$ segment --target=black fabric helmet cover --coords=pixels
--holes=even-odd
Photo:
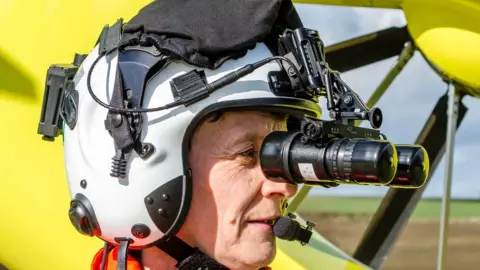
[[[140,10],[129,22],[124,25],[121,45],[154,45],[157,49],[165,54],[177,57],[190,64],[213,69],[218,68],[226,59],[234,59],[244,56],[248,49],[253,49],[257,42],[266,42],[270,49],[276,45],[278,35],[286,28],[293,28],[302,27],[302,23],[295,10],[291,0],[250,0],[246,1],[230,0],[163,0],[154,1]]]

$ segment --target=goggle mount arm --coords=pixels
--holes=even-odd
[[[300,79],[295,72],[292,72],[292,66],[287,62],[281,62],[290,79],[293,90],[296,95],[308,96],[312,98],[316,98],[322,96],[326,97],[329,116],[337,122],[346,125],[354,125],[354,120],[368,120],[374,129],[380,128],[382,123],[382,111],[378,108],[373,108],[370,110],[361,99],[340,77],[339,72],[332,70],[329,66],[326,60],[324,46],[323,42],[320,38],[318,31],[306,28],[298,28],[294,30],[286,30],[283,35],[279,38],[279,50],[287,58],[294,63],[295,67],[300,73]]]

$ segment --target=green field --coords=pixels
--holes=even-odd
[[[313,212],[336,213],[369,214],[373,214],[377,209],[382,199],[380,198],[339,197],[315,196],[309,196],[302,203],[297,210],[299,212]],[[480,217],[480,201],[472,201],[452,200],[450,208],[450,217],[455,218]],[[441,214],[441,200],[428,199],[424,199],[419,202],[411,218],[439,218]]]

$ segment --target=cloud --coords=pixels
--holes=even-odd
[[[322,7],[315,5],[300,4],[302,5],[296,5],[298,12],[302,19],[304,26],[308,28],[312,28],[318,30],[321,38],[327,45],[330,44],[354,37],[361,31],[361,26],[355,23],[361,20],[360,15],[353,9],[347,9],[334,6],[328,6]]]
[[[448,87],[429,66],[418,52],[413,57],[377,104],[382,110],[384,114],[384,122],[382,130],[393,143],[413,143],[440,97],[446,93]],[[358,8],[297,4],[297,9],[304,22],[304,26],[319,30],[321,37],[327,46],[339,42],[393,26],[403,26],[406,22],[402,11],[397,10]],[[478,118],[480,118],[480,108],[478,99],[466,97],[463,102],[469,109],[468,113],[456,135],[452,193],[452,197],[463,198],[480,198],[480,176],[476,176],[475,163],[479,159],[480,147],[480,132],[478,126]],[[392,58],[342,74],[342,78],[366,101],[383,79],[391,67],[395,64],[397,57]],[[312,192],[317,194],[336,195],[365,195],[369,196],[384,195],[388,189],[383,187],[372,187],[343,185],[332,189],[315,188]],[[431,181],[424,194],[425,197],[442,197],[445,165],[445,156],[433,174]],[[328,118],[328,112],[324,111],[324,119]],[[324,99],[321,107],[326,108]]]

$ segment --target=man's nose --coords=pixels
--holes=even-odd
[[[276,197],[281,199],[285,199],[293,197],[296,194],[298,187],[297,185],[288,184],[285,180],[280,178],[268,179],[265,178],[262,184],[262,188],[261,190],[262,196],[266,197],[267,198],[272,198]]]

